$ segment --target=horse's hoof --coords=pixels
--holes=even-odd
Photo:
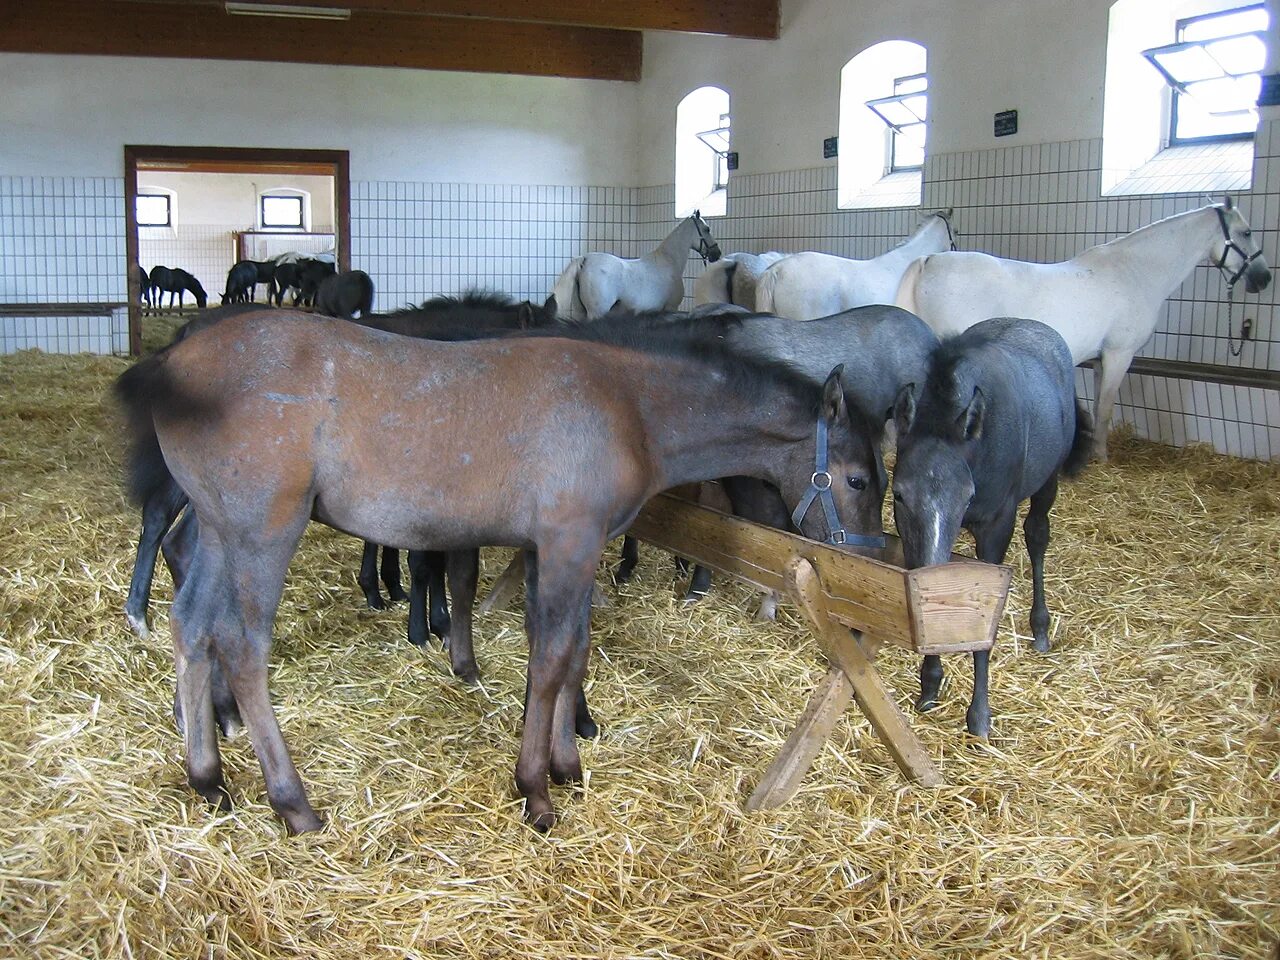
[[[289,835],[296,835],[321,830],[324,824],[323,820],[312,810],[293,812],[283,818]]]
[[[686,592],[683,598],[683,602],[686,604],[691,604],[698,603],[706,597],[706,592],[700,591],[696,591],[691,589]]]
[[[607,609],[612,606],[612,602],[604,592],[600,589],[599,585],[594,585],[591,600],[591,606],[596,609]]]
[[[189,783],[194,791],[219,813],[226,813],[231,811],[233,807],[231,798],[220,772],[214,776],[206,778],[196,777],[189,777]]]
[[[600,734],[600,726],[592,719],[589,718],[584,720],[577,720],[575,723],[575,732],[578,737],[582,739],[596,739]]]
[[[915,707],[918,712],[925,713],[937,708],[940,703],[935,695],[923,695],[916,699]]]
[[[629,582],[633,578],[635,567],[622,565],[614,572],[614,579],[615,585],[621,586]]]
[[[1033,644],[1034,648],[1037,652],[1044,653],[1050,652],[1051,648],[1049,637],[1036,635],[1033,639]]]
[[[393,588],[388,587],[388,595],[391,602],[404,602],[410,599],[408,595],[401,587],[397,586]]]
[[[538,813],[534,813],[526,808],[524,818],[526,823],[536,831],[542,834],[548,833],[555,825],[557,821],[557,817],[554,810],[548,810]]]
[[[126,618],[128,623],[133,632],[142,640],[146,640],[150,639],[150,630],[145,615],[140,617],[134,614],[126,612]]]
[[[550,770],[550,779],[557,785],[581,784],[584,780],[580,763],[564,770],[558,770],[553,763]]]
[[[771,596],[763,599],[756,615],[756,620],[762,622],[776,620],[777,612],[777,599]]]
[[[985,741],[989,740],[991,719],[989,711],[975,711],[971,708],[966,715],[966,725],[968,733],[972,736]]]
[[[469,686],[474,686],[480,684],[480,676],[477,665],[474,663],[456,666],[452,668],[455,676],[465,684]]]
[[[386,605],[379,593],[370,593],[366,595],[366,602],[369,609],[378,610],[384,610]]]

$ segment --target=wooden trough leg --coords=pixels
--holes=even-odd
[[[861,635],[829,619],[817,573],[808,561],[797,557],[788,567],[787,576],[791,591],[833,664],[811,697],[795,729],[747,802],[748,810],[769,809],[791,799],[852,695],[856,695],[859,706],[905,776],[925,787],[941,785],[943,777],[884,686],[872,663],[877,647]]]
[[[487,613],[494,609],[506,607],[517,593],[525,578],[524,552],[517,549],[505,570],[500,574],[490,591],[478,607],[479,613]]]

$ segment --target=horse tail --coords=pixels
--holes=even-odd
[[[572,321],[588,319],[586,309],[581,297],[578,281],[578,277],[584,261],[584,257],[578,257],[569,263],[558,278],[553,288],[552,294],[555,298],[563,319]]]
[[[1069,478],[1077,477],[1085,468],[1089,459],[1093,441],[1094,429],[1092,418],[1084,403],[1076,398],[1076,411],[1075,430],[1071,449],[1061,468],[1062,475]]]
[[[140,361],[123,372],[114,385],[115,395],[124,410],[130,437],[130,447],[127,462],[126,488],[131,501],[140,507],[168,486],[177,484],[164,458],[155,427],[154,410],[163,408],[169,416],[196,416],[212,412],[209,404],[192,397],[176,382],[166,363],[167,349]]]
[[[776,269],[777,263],[764,271],[757,284],[754,311],[762,313],[775,313],[775,296],[779,273]]]
[[[928,256],[924,256],[914,260],[909,264],[900,281],[895,298],[895,305],[919,317],[917,290]]]

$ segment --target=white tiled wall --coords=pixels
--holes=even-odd
[[[49,178],[0,176],[0,304],[51,302],[124,302],[126,295],[123,219],[123,181],[119,178]],[[118,343],[127,342],[127,326],[120,330],[123,315],[118,312],[111,317],[0,317],[0,353],[33,347],[60,352],[111,352]]]
[[[1088,140],[932,156],[925,167],[925,201],[921,208],[837,210],[834,166],[731,178],[727,216],[710,221],[724,251],[819,250],[863,259],[884,252],[912,231],[924,211],[953,206],[960,247],[1037,261],[1060,260],[1147,223],[1206,202],[1196,194],[1099,199],[1101,141]],[[671,185],[631,188],[357,181],[352,183],[352,262],[374,276],[378,309],[390,309],[434,295],[482,285],[536,301],[545,298],[566,261],[590,249],[635,257],[656,245],[675,225]],[[0,178],[0,302],[124,301],[123,183],[117,178],[76,179]],[[1143,435],[1171,443],[1208,442],[1224,453],[1280,459],[1280,393],[1133,375],[1122,388],[1118,415]],[[1254,338],[1237,358],[1227,352],[1225,289],[1216,270],[1202,265],[1170,300],[1145,356],[1280,370],[1280,337],[1274,287],[1257,297],[1238,292],[1236,325],[1245,314],[1254,320]],[[1269,123],[1259,133],[1253,190],[1237,197],[1271,261],[1280,247],[1280,123]],[[40,344],[48,349],[103,349],[104,341],[46,321],[0,321],[0,350]],[[702,264],[692,256],[686,275],[688,292]],[[200,276],[213,297],[221,290],[220,278]],[[1081,394],[1092,399],[1092,377],[1080,375]]]

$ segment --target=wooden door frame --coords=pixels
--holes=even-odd
[[[131,268],[139,260],[139,240],[136,216],[137,177],[140,164],[168,163],[193,165],[242,164],[246,166],[280,167],[292,164],[328,166],[334,179],[334,229],[338,270],[350,270],[350,193],[349,152],[344,150],[231,147],[205,147],[125,144],[124,149],[124,177],[129,335],[129,350],[135,357],[141,353],[141,311],[138,287]]]

